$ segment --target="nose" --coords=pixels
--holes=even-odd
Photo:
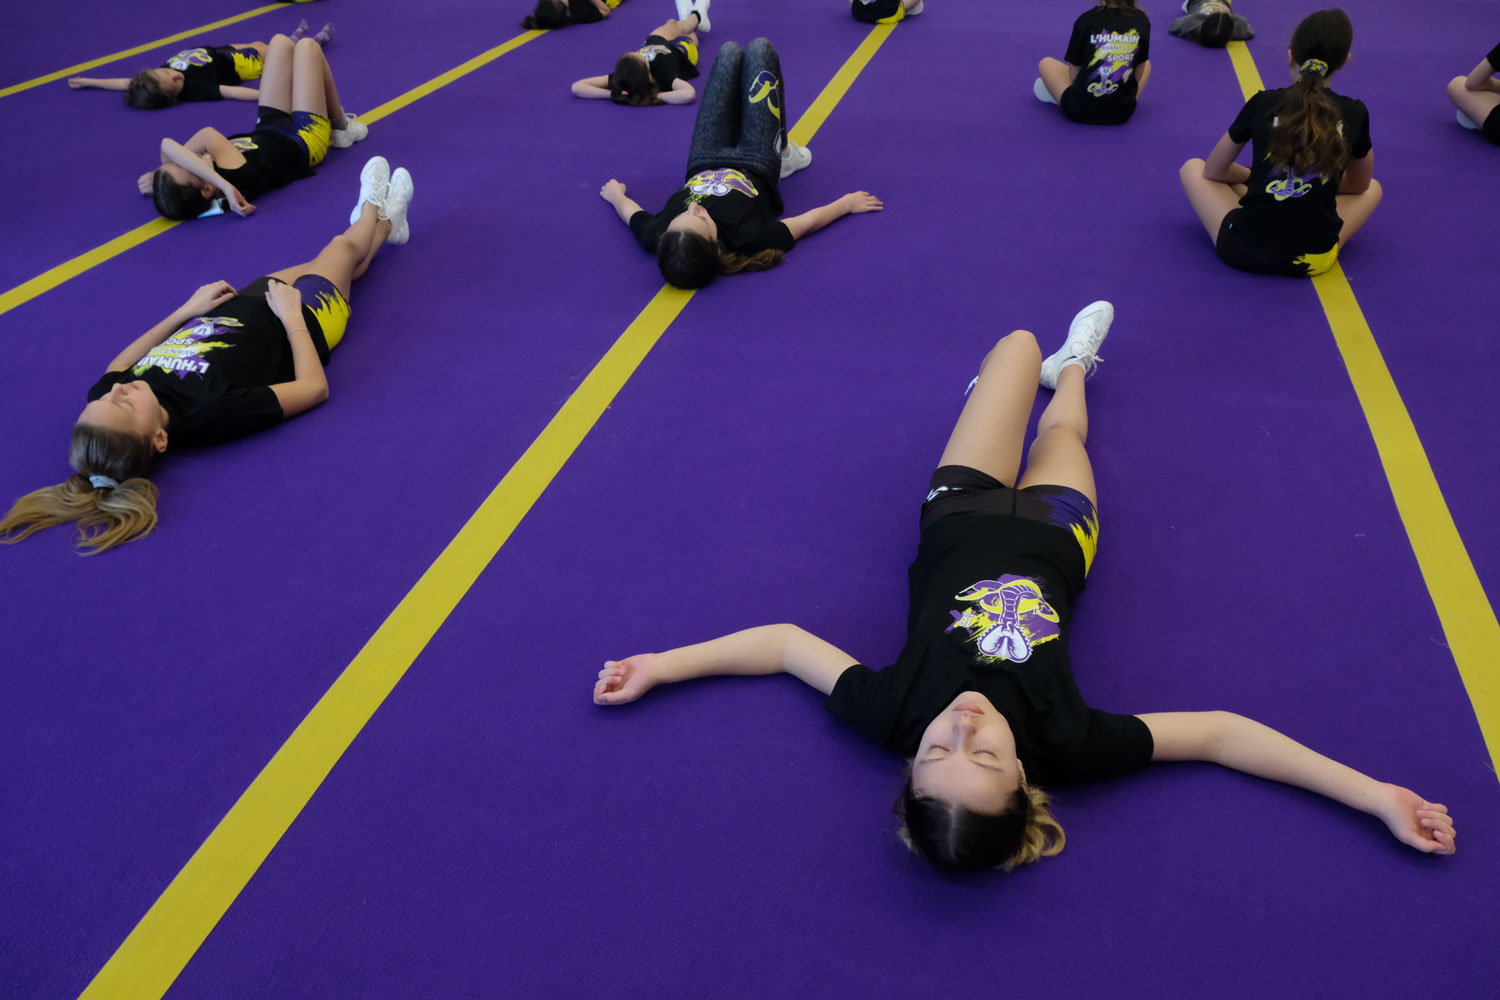
[[[966,718],[956,718],[953,723],[953,736],[955,741],[961,743],[975,732],[977,728],[974,722]]]

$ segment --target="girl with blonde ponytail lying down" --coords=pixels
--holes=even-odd
[[[88,393],[88,402],[73,426],[70,464],[76,473],[59,485],[39,489],[19,499],[0,522],[0,541],[14,543],[52,525],[78,521],[80,547],[87,555],[105,551],[151,532],[157,524],[157,487],[146,478],[157,457],[171,448],[209,445],[273,426],[324,402],[329,390],[323,368],[346,330],[352,282],[362,276],[382,243],[405,243],[409,235],[406,213],[413,191],[410,175],[402,168],[392,174],[385,158],[373,157],[362,170],[360,196],[347,229],[327,244],[314,260],[263,276],[239,291],[223,280],[200,287],[184,304],[118,354]]]
[[[1347,14],[1338,8],[1309,14],[1296,28],[1289,47],[1292,86],[1253,95],[1206,159],[1189,159],[1180,170],[1181,184],[1223,262],[1253,273],[1303,276],[1320,274],[1335,265],[1340,249],[1370,217],[1380,201],[1383,189],[1374,179],[1368,110],[1362,102],[1334,93],[1328,81],[1349,60],[1353,30]],[[1254,148],[1251,167],[1235,161],[1247,142]]]
[[[1079,694],[1068,657],[1068,628],[1096,548],[1099,527],[1094,479],[1084,442],[1089,428],[1084,386],[1114,315],[1109,302],[1094,302],[1075,316],[1063,347],[1044,360],[1032,334],[1020,330],[1002,339],[988,355],[939,462],[921,510],[919,550],[908,574],[911,604],[905,645],[894,664],[875,672],[834,646],[791,624],[762,626],[682,648],[604,663],[592,692],[597,705],[617,705],[636,700],[656,685],[705,676],[790,673],[827,696],[824,707],[870,741],[911,758],[898,806],[904,842],[936,867],[953,873],[1006,870],[1061,852],[1065,836],[1040,787],[1103,779],[1135,771],[1154,761],[1205,760],[1311,790],[1378,817],[1400,841],[1426,853],[1453,853],[1454,831],[1446,807],[1343,766],[1254,721],[1222,711],[1119,715],[1091,708]],[[1052,391],[1021,473],[1024,437],[1038,383]]]

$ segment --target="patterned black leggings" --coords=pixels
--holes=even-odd
[[[745,49],[730,41],[720,48],[701,99],[689,152],[686,177],[705,169],[724,167],[751,169],[774,187],[780,174],[780,156],[786,140],[786,107],[779,58],[772,44],[764,38],[757,38]]]

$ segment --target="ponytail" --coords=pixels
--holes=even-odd
[[[752,255],[745,255],[730,250],[721,243],[717,247],[720,274],[730,275],[746,271],[765,271],[777,266],[784,260],[785,251],[770,249],[762,250]]]
[[[1290,51],[1300,70],[1299,79],[1286,90],[1275,112],[1277,120],[1272,132],[1268,158],[1280,168],[1298,174],[1315,173],[1327,178],[1339,176],[1347,163],[1351,149],[1341,130],[1341,111],[1327,85],[1327,78],[1347,61],[1352,42],[1352,25],[1346,13],[1337,8],[1315,12],[1302,20],[1291,38]]]
[[[77,473],[60,484],[36,490],[18,499],[0,521],[0,543],[14,544],[45,528],[72,521],[79,523],[78,546],[86,556],[106,551],[149,533],[157,525],[157,487],[144,477],[156,453],[150,439],[80,423],[74,426],[70,460]]]

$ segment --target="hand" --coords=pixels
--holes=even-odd
[[[857,191],[844,195],[843,200],[849,214],[858,214],[883,210],[884,206],[881,200],[865,191]]]
[[[153,191],[154,179],[154,171],[142,174],[138,179],[138,189],[142,195],[151,196]]]
[[[1406,788],[1392,784],[1382,786],[1382,798],[1376,813],[1400,841],[1425,853],[1454,854],[1456,832],[1446,806],[1429,802]]]
[[[235,287],[224,281],[217,281],[199,287],[184,305],[181,311],[196,316],[207,314],[224,302],[236,295]]]
[[[224,192],[231,210],[241,217],[247,216],[253,212],[255,207],[245,199],[241,193],[232,185],[228,185]]]
[[[618,199],[626,196],[626,185],[612,178],[601,188],[600,195],[603,199],[612,204]]]
[[[607,661],[599,673],[592,697],[596,705],[620,705],[637,700],[654,686],[657,681],[653,667],[657,654],[639,654],[620,661]]]
[[[265,293],[268,304],[288,332],[294,329],[306,329],[306,324],[301,314],[302,297],[300,291],[293,286],[278,279],[272,278]]]
[[[89,87],[89,79],[82,77],[69,77],[66,82],[71,89],[80,89]]]

